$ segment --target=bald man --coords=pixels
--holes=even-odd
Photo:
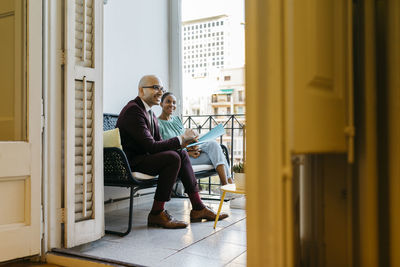
[[[146,75],[141,78],[138,87],[138,97],[130,101],[122,110],[118,118],[117,125],[120,131],[122,145],[123,149],[126,154],[132,171],[140,172],[152,175],[159,175],[157,187],[152,208],[148,216],[148,226],[154,226],[173,229],[187,227],[187,222],[175,220],[164,208],[165,202],[169,201],[174,183],[179,176],[189,197],[192,205],[192,209],[190,215],[191,222],[198,222],[204,219],[214,221],[216,216],[215,212],[204,205],[199,196],[197,182],[189,158],[188,153],[182,149],[192,142],[196,137],[193,131],[187,130],[183,135],[166,140],[162,140],[159,131],[157,119],[151,111],[151,107],[160,103],[162,95],[165,91],[163,87],[161,79],[154,75]],[[223,219],[229,216],[221,213],[219,219]]]

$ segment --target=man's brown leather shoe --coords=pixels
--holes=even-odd
[[[165,210],[163,210],[160,214],[156,215],[154,215],[150,213],[148,216],[148,226],[152,226],[161,227],[165,228],[172,229],[186,228],[188,225],[187,223],[173,219],[171,215]]]
[[[208,221],[214,221],[216,217],[217,214],[213,210],[208,207],[203,208],[205,209],[199,210],[191,210],[190,215],[191,222],[199,222],[205,219]],[[228,214],[220,212],[219,219],[220,220],[224,219],[228,217]]]

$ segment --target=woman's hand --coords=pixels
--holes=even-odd
[[[200,156],[201,152],[202,151],[198,149],[196,150],[192,150],[188,151],[189,156],[194,158],[198,158]]]
[[[186,148],[186,146],[187,146],[193,143],[197,142],[197,139],[187,140],[182,139],[182,143],[181,147],[184,148]],[[195,147],[199,148],[197,147],[199,146],[191,146],[193,147],[189,147],[186,149],[190,150],[194,150],[191,148]]]
[[[200,150],[198,145],[194,145],[196,146],[187,147],[187,150],[190,151],[195,151]]]

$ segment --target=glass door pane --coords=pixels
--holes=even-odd
[[[27,98],[26,75],[26,15],[25,17],[26,4],[25,0],[1,0],[0,3],[0,93],[0,141],[23,141],[27,140]]]

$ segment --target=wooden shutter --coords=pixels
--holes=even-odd
[[[351,1],[343,0],[329,0],[325,1],[313,0],[305,0],[301,1],[294,1],[293,5],[289,5],[287,14],[294,17],[287,25],[287,60],[286,64],[288,75],[289,100],[288,104],[291,124],[290,128],[292,148],[295,153],[319,153],[352,151],[352,138],[354,134],[352,108],[352,82],[351,5]]]
[[[66,225],[65,240],[65,247],[72,247],[98,239],[104,234],[103,178],[102,127],[102,81],[103,5],[101,0],[71,0],[66,2],[65,57],[66,57],[65,74],[65,187],[65,221]]]

